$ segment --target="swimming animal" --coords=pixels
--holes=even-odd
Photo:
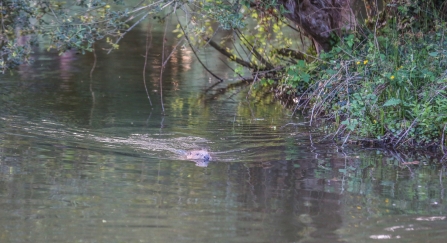
[[[186,158],[189,160],[198,160],[206,162],[210,161],[212,158],[209,153],[208,151],[204,150],[189,150],[191,151],[186,151]]]
[[[132,146],[136,148],[145,150],[154,151],[169,151],[174,153],[178,155],[177,157],[178,159],[189,160],[206,164],[212,160],[209,152],[205,149],[199,149],[193,144],[207,142],[204,139],[196,137],[187,137],[169,138],[165,139],[161,138],[155,138],[150,136],[146,134],[142,135],[138,134],[134,134],[128,138],[118,138],[96,137],[90,136],[95,140],[112,144],[123,144]],[[180,147],[184,149],[175,149]]]

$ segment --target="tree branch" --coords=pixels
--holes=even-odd
[[[176,16],[180,27],[190,47],[197,59],[204,69],[214,77],[220,81],[218,83],[225,81],[209,70],[201,60],[197,54],[193,46],[192,45],[188,36],[180,21],[178,16],[176,12]]]
[[[250,52],[254,54],[254,55],[262,64],[266,66],[267,69],[274,69],[274,66],[270,63],[264,58],[262,56],[255,48],[252,44],[248,42],[248,41],[242,34],[239,30],[236,30],[236,33],[238,37],[242,40],[244,40],[243,43],[250,51]]]
[[[204,37],[205,42],[206,41],[214,48],[222,54],[226,56],[230,59],[243,66],[252,69],[256,70],[260,69],[256,65],[243,60],[237,57],[220,46],[209,38],[208,37]]]

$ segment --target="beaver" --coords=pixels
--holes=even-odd
[[[189,151],[185,151],[186,157],[186,159],[191,160],[195,160],[207,162],[211,160],[212,158],[209,153],[208,151],[204,150],[191,150]]]
[[[200,163],[207,164],[212,158],[207,150],[202,148],[202,149],[199,148],[188,150],[175,149],[175,147],[182,147],[187,148],[196,142],[203,142],[204,140],[200,138],[190,137],[183,137],[168,139],[163,139],[153,138],[148,135],[141,135],[135,134],[128,138],[118,138],[96,137],[92,136],[95,140],[103,142],[119,144],[124,144],[133,146],[141,149],[153,151],[169,151],[179,155],[178,159],[183,159],[195,161],[196,163]]]

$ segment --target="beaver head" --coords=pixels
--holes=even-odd
[[[211,157],[207,150],[192,150],[187,152],[186,158],[192,160],[197,160],[204,161],[206,162],[211,160]]]

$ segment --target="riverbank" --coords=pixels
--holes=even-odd
[[[439,18],[432,23],[428,23],[420,28],[413,28],[414,21],[404,27],[397,21],[388,24],[375,33],[367,30],[346,36],[329,52],[320,54],[319,58],[311,62],[300,61],[286,69],[283,81],[279,82],[276,88],[278,96],[294,101],[296,104],[293,109],[302,112],[309,117],[311,123],[320,122],[331,125],[330,136],[344,143],[351,140],[369,141],[373,144],[394,148],[428,148],[438,150],[444,153],[446,144],[447,106],[446,90],[447,86],[447,43],[445,33],[446,23]]]

